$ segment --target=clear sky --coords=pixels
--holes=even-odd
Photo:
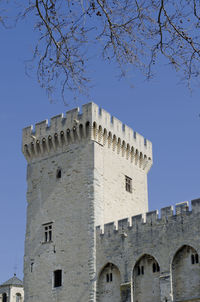
[[[97,57],[91,66],[91,71],[94,77],[93,87],[90,99],[144,136],[152,141],[154,164],[149,174],[149,210],[157,209],[180,202],[200,197],[199,175],[200,167],[200,161],[199,157],[200,143],[199,135],[200,121],[199,115],[200,111],[199,87],[191,94],[184,85],[178,84],[179,80],[176,74],[167,66],[165,62],[157,67],[157,76],[151,82],[147,82],[136,72],[130,73],[134,78],[134,88],[131,88],[130,80],[118,81],[116,75],[116,66],[105,64]],[[0,249],[0,283],[4,282],[16,272],[19,277],[23,279],[23,264],[24,240],[26,217],[26,162],[21,152],[21,142],[22,128],[63,112],[87,102],[87,98],[81,98],[75,102],[69,98],[69,107],[64,106],[61,100],[54,104],[50,104],[45,93],[38,85],[36,78],[29,78],[25,74],[24,60],[30,58],[33,47],[34,35],[31,22],[27,20],[15,29],[9,30],[0,29],[1,40],[0,47],[0,123],[1,135],[0,150],[1,154],[0,159],[0,236],[1,240]]]

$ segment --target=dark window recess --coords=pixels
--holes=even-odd
[[[58,287],[62,286],[62,270],[58,270],[54,271],[54,287]]]
[[[193,254],[191,256],[191,263],[194,264],[195,264],[195,258]]]
[[[125,187],[126,191],[132,193],[132,179],[130,177],[126,176],[125,177]]]
[[[197,253],[196,254],[192,254],[191,257],[191,263],[194,264],[198,264],[199,262],[199,257]]]
[[[108,284],[109,281],[109,274],[106,274],[106,280]]]
[[[58,169],[56,175],[57,179],[60,179],[62,175],[61,169]]]
[[[106,275],[106,282],[108,283],[113,281],[113,277],[111,272],[110,275],[108,272]]]
[[[33,270],[34,262],[31,262],[30,269],[31,272],[33,272]]]
[[[137,269],[137,275],[144,275],[144,266],[138,266]]]
[[[158,272],[160,271],[160,267],[159,267],[158,263],[153,263],[152,268],[153,273]]]
[[[7,302],[7,294],[5,293],[3,293],[2,298],[2,302]]]
[[[47,242],[51,242],[52,240],[52,224],[48,224],[50,225],[45,225],[44,228],[44,241]]]

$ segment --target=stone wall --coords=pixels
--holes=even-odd
[[[126,301],[142,302],[153,301],[169,302],[170,301],[200,301],[200,266],[198,256],[200,252],[200,200],[193,200],[191,212],[187,202],[177,204],[175,214],[172,207],[168,207],[161,210],[161,217],[159,217],[157,211],[147,213],[146,215],[140,215],[133,217],[130,223],[127,219],[119,221],[117,225],[111,223],[97,228],[97,279],[103,267],[108,263],[114,264],[119,270],[121,277],[121,287],[123,290],[124,284],[129,284],[128,291],[131,288],[132,293]],[[140,266],[140,272],[137,270]]]
[[[99,109],[97,105],[90,103],[82,107],[82,113],[77,108],[66,113],[66,117],[62,114],[52,118],[49,125],[47,120],[36,124],[34,130],[32,126],[23,129],[23,137],[22,150],[28,162],[27,175],[28,188],[27,197],[28,202],[24,265],[25,302],[55,302],[61,301],[76,302],[96,301],[96,226],[112,220],[120,219],[132,213],[133,215],[147,210],[147,175],[152,163],[152,148],[151,143],[115,118],[110,116],[106,111]],[[126,192],[125,180],[126,175],[132,179],[132,192]],[[55,286],[56,272],[60,275],[59,286]]]

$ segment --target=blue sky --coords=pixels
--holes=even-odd
[[[94,80],[90,99],[96,103],[153,142],[153,150],[154,164],[149,174],[149,210],[157,209],[180,202],[200,197],[199,180],[200,162],[199,158],[200,142],[199,136],[200,120],[199,115],[200,111],[199,90],[198,86],[192,94],[180,82],[176,74],[163,62],[157,68],[157,76],[150,82],[146,82],[138,72],[134,71],[128,75],[134,79],[134,88],[130,87],[130,79],[118,81],[116,75],[116,66],[104,64],[99,58],[95,58],[91,67]],[[35,37],[31,23],[27,20],[19,25],[16,29],[8,30],[0,29],[1,40],[0,55],[0,127],[1,131],[0,158],[1,167],[0,172],[0,236],[1,240],[0,257],[0,284],[11,277],[15,271],[19,277],[23,278],[23,261],[26,212],[26,162],[21,152],[21,140],[22,128],[63,112],[87,102],[86,98],[82,97],[75,102],[69,98],[69,107],[64,106],[61,100],[54,104],[50,104],[45,93],[39,86],[35,77],[29,78],[25,74],[24,60],[30,58]]]

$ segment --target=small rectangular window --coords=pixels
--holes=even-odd
[[[132,193],[132,179],[130,177],[126,176],[125,177],[125,187],[126,191]]]
[[[44,229],[44,240],[45,244],[47,242],[52,242],[52,223],[48,223],[43,225]]]
[[[62,270],[58,270],[54,271],[54,287],[58,287],[62,286]]]

